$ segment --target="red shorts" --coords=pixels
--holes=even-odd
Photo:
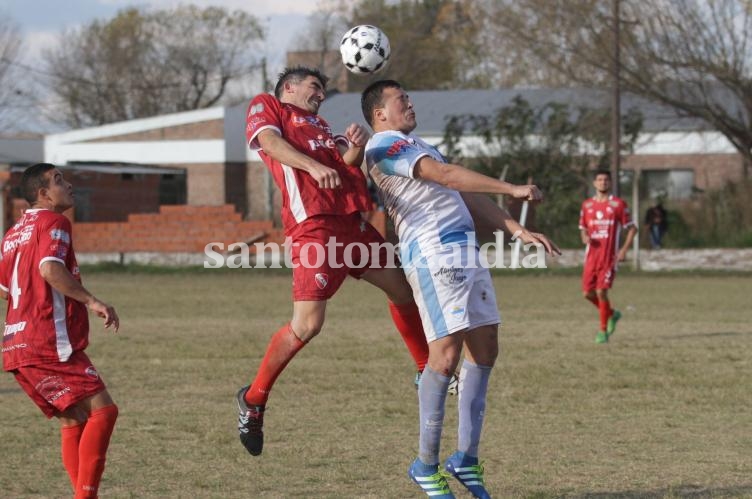
[[[335,216],[321,215],[309,218],[299,224],[288,234],[292,238],[291,259],[293,266],[293,301],[323,301],[332,297],[348,275],[358,278],[372,268],[382,268],[400,266],[395,252],[376,229],[363,219],[358,213],[345,216]]]
[[[67,362],[62,362],[20,367],[12,371],[20,386],[48,418],[52,417],[75,404],[104,390],[106,387],[86,354],[82,351],[75,351]]]
[[[600,289],[611,289],[616,273],[616,264],[613,262],[590,262],[586,260],[582,277],[582,288],[584,292],[587,292]]]

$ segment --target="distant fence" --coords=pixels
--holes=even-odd
[[[752,249],[664,249],[660,250],[640,250],[640,270],[647,271],[703,270],[752,272]],[[207,258],[203,250],[199,251],[183,251],[163,252],[153,251],[103,252],[89,251],[77,253],[79,262],[86,264],[106,262],[113,262],[171,266],[180,265],[203,265]],[[555,258],[546,258],[546,265],[550,268],[575,268],[581,266],[584,260],[584,250],[563,250],[563,254]],[[504,251],[504,266],[508,268],[511,262],[511,251]],[[619,264],[625,268],[632,268],[633,260],[630,252],[626,262]],[[282,260],[282,255],[265,254],[266,260]],[[509,269],[510,272],[524,272],[528,269]],[[255,265],[255,254],[250,254],[251,264]],[[488,258],[492,260],[492,254]]]

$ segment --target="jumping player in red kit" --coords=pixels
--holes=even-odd
[[[251,386],[241,388],[237,394],[239,435],[242,443],[251,455],[260,455],[263,444],[263,416],[272,385],[288,363],[323,327],[327,302],[332,297],[348,275],[362,279],[382,289],[388,297],[391,315],[420,372],[426,365],[428,349],[418,310],[403,272],[382,236],[362,218],[361,213],[371,210],[372,203],[361,166],[365,146],[370,135],[363,125],[351,124],[342,135],[334,135],[329,125],[317,113],[325,95],[326,77],[316,70],[303,67],[287,68],[280,76],[273,94],[257,95],[248,106],[246,136],[250,148],[257,151],[271,172],[275,182],[282,193],[282,219],[286,234],[292,243],[291,252],[293,267],[293,318],[273,334]],[[336,244],[320,263],[317,253],[322,248],[328,251],[332,239]],[[342,256],[351,257],[349,262],[369,262],[364,266],[352,265]],[[374,251],[375,244],[385,246]]]
[[[56,417],[61,425],[61,450],[63,464],[70,478],[76,499],[97,497],[100,480],[104,470],[106,453],[117,416],[118,410],[99,375],[84,351],[88,344],[89,326],[87,308],[103,319],[105,328],[119,329],[119,319],[113,307],[99,300],[83,287],[71,240],[71,223],[62,213],[73,206],[72,185],[64,180],[60,171],[51,164],[40,163],[26,169],[21,180],[21,190],[31,206],[2,239],[2,259],[0,263],[0,289],[8,304],[2,344],[3,369],[13,373],[20,386],[48,418]]]
[[[608,291],[612,286],[618,262],[625,260],[627,251],[637,231],[637,227],[631,218],[628,206],[623,200],[610,194],[611,186],[611,177],[609,171],[597,171],[593,182],[596,192],[595,196],[584,201],[580,213],[579,226],[582,241],[586,246],[586,253],[582,279],[583,296],[599,309],[600,321],[600,328],[594,341],[599,344],[608,342],[610,336],[614,333],[616,324],[622,315],[619,311],[612,308],[609,300]],[[623,228],[628,231],[623,245],[618,245]]]

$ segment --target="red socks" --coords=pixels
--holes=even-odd
[[[399,305],[389,302],[389,308],[393,321],[416,364],[418,370],[422,372],[428,360],[428,346],[417,305],[413,302],[406,304]]]
[[[607,300],[603,300],[598,303],[600,318],[600,331],[606,331],[608,319],[610,318],[612,311],[610,306],[610,302]]]
[[[98,489],[105,466],[106,454],[118,414],[118,408],[115,404],[91,411],[87,421],[78,425],[61,427],[61,447],[63,464],[69,476],[74,489],[75,499],[89,499],[97,497]]]
[[[61,426],[61,451],[63,464],[69,476],[73,489],[75,490],[77,482],[79,463],[79,442],[85,427],[86,423],[81,423],[74,426]]]
[[[272,336],[256,376],[245,397],[246,403],[253,405],[265,405],[273,384],[289,362],[306,344],[294,334],[288,322]]]

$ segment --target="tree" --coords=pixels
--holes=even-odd
[[[464,156],[468,166],[498,179],[504,171],[506,180],[515,183],[527,183],[530,178],[546,195],[546,201],[535,209],[534,227],[550,235],[560,244],[568,246],[579,246],[579,233],[571,228],[576,222],[583,195],[590,184],[589,172],[593,167],[606,168],[610,160],[610,142],[609,129],[610,111],[583,107],[574,110],[565,104],[551,102],[539,108],[534,108],[518,95],[511,104],[484,115],[464,115],[451,117],[447,124],[443,142],[450,157]],[[630,110],[623,118],[625,134],[622,146],[627,153],[633,147],[642,126],[642,116],[635,110]],[[482,144],[470,151],[461,151],[460,141],[468,132],[480,136]]]
[[[12,122],[18,108],[15,104],[18,102],[21,91],[16,80],[16,64],[19,57],[21,46],[21,39],[16,25],[10,18],[6,17],[0,16],[0,131],[8,127]]]
[[[44,55],[52,77],[49,82],[50,91],[64,102],[59,121],[74,127],[89,126],[162,114],[211,107],[224,97],[229,82],[258,70],[258,61],[255,57],[254,43],[263,39],[264,33],[255,17],[242,11],[230,12],[222,8],[210,7],[202,9],[194,6],[183,6],[170,10],[148,12],[133,8],[121,11],[110,21],[95,21],[78,30],[62,34],[56,48],[48,51]]]
[[[391,78],[400,81],[406,88],[414,90],[425,89],[465,88],[488,86],[483,73],[476,70],[480,66],[481,52],[476,43],[479,20],[483,17],[476,2],[468,0],[400,0],[394,3],[383,0],[360,0],[352,6],[349,16],[349,25],[372,24],[381,28],[389,37],[392,53],[389,64],[384,72],[370,78],[362,78],[359,88],[378,78]]]
[[[345,2],[341,0],[320,0],[315,11],[309,16],[306,30],[301,37],[297,38],[294,49],[302,51],[321,51],[323,64],[323,54],[330,51],[338,51],[340,42],[343,35],[349,27],[346,15],[347,10]]]
[[[622,0],[621,39],[621,80],[623,89],[669,106],[682,115],[701,119],[728,139],[744,159],[744,176],[749,176],[752,158],[752,0],[717,0],[709,2],[700,0]],[[613,62],[612,52],[614,19],[610,15],[611,3],[597,0],[517,0],[491,3],[498,8],[494,16],[500,35],[516,40],[526,47],[526,55],[533,65],[542,64],[576,82],[590,84],[607,84]]]

